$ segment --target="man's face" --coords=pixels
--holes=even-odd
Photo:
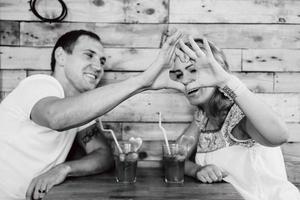
[[[103,47],[100,42],[88,36],[83,35],[78,38],[74,46],[72,54],[67,54],[66,59],[65,65],[64,67],[65,75],[70,84],[75,90],[79,92],[83,92],[91,90],[96,88],[102,77],[104,72],[104,67],[106,59],[104,55],[104,51]]]

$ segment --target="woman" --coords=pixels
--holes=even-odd
[[[266,199],[270,200],[281,199],[300,199],[300,195],[298,189],[287,180],[283,157],[279,145],[288,141],[288,132],[286,127],[284,121],[275,114],[270,107],[265,104],[253,93],[236,77],[229,72],[229,67],[223,52],[214,45],[205,39],[194,40],[192,37],[188,37],[188,42],[179,41],[180,49],[176,49],[176,56],[174,70],[171,71],[171,78],[185,85],[185,94],[191,104],[198,108],[195,114],[194,119],[183,135],[194,138],[194,143],[189,151],[188,156],[196,149],[195,163],[186,160],[185,174],[192,176],[204,183],[211,183],[223,180],[232,184],[246,200]]]

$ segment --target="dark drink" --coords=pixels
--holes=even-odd
[[[116,171],[115,169],[117,183],[118,182],[127,183],[132,183],[136,182],[136,177],[137,159],[138,156],[137,153],[133,153],[123,154],[118,155],[120,156],[115,156],[115,163]]]
[[[127,141],[122,141],[124,142],[120,142],[120,147],[122,151],[121,154],[117,147],[114,148],[115,169],[115,171],[116,181],[122,183],[135,183],[136,181],[136,173],[138,158],[137,148],[131,143]]]
[[[170,183],[183,183],[184,181],[184,172],[185,160],[179,160],[175,157],[177,156],[164,156],[163,158],[163,162],[165,173],[165,182]]]
[[[184,146],[179,145],[175,143],[173,143],[169,145],[169,151],[166,145],[163,145],[163,165],[164,169],[165,181],[167,183],[183,183],[184,181],[184,171],[186,154],[186,150]]]

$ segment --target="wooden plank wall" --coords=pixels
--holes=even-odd
[[[29,10],[29,3],[24,0],[0,0],[0,97],[4,98],[22,79],[33,74],[42,73],[50,74],[50,59],[51,49],[59,36],[65,32],[74,29],[86,29],[94,31],[101,36],[108,58],[105,77],[101,84],[107,84],[121,80],[141,72],[150,64],[161,46],[163,32],[174,27],[194,36],[204,36],[213,41],[220,47],[224,49],[231,66],[231,70],[280,114],[287,123],[291,134],[290,143],[282,146],[287,165],[287,169],[290,180],[296,182],[300,181],[300,76],[300,1],[290,0],[164,0],[132,0],[128,1],[116,0],[93,0],[89,1],[75,0],[65,0],[69,12],[63,23],[41,23]],[[191,120],[193,109],[183,95],[171,90],[163,90],[155,92],[145,92],[131,98],[103,117],[103,120],[118,133],[119,139],[127,139],[132,136],[141,136],[144,140],[143,150],[145,157],[139,166],[160,166],[161,153],[160,149],[162,137],[157,124],[157,112],[162,111],[164,126],[167,130],[169,138],[174,139],[181,134]],[[60,11],[57,1],[46,1],[40,1],[38,7],[41,12],[48,16],[55,16]]]

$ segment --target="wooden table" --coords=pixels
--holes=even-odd
[[[62,184],[53,188],[48,194],[45,199],[48,200],[83,200],[116,199],[139,199],[148,200],[152,199],[157,200],[167,199],[178,200],[188,199],[189,200],[199,199],[204,200],[241,200],[243,199],[231,185],[227,183],[202,184],[189,177],[185,177],[185,183],[182,185],[166,184],[163,180],[163,173],[161,169],[153,168],[138,168],[137,175],[137,182],[133,184],[124,184],[116,183],[114,176],[114,171],[98,175],[89,176],[83,177],[69,178]]]

